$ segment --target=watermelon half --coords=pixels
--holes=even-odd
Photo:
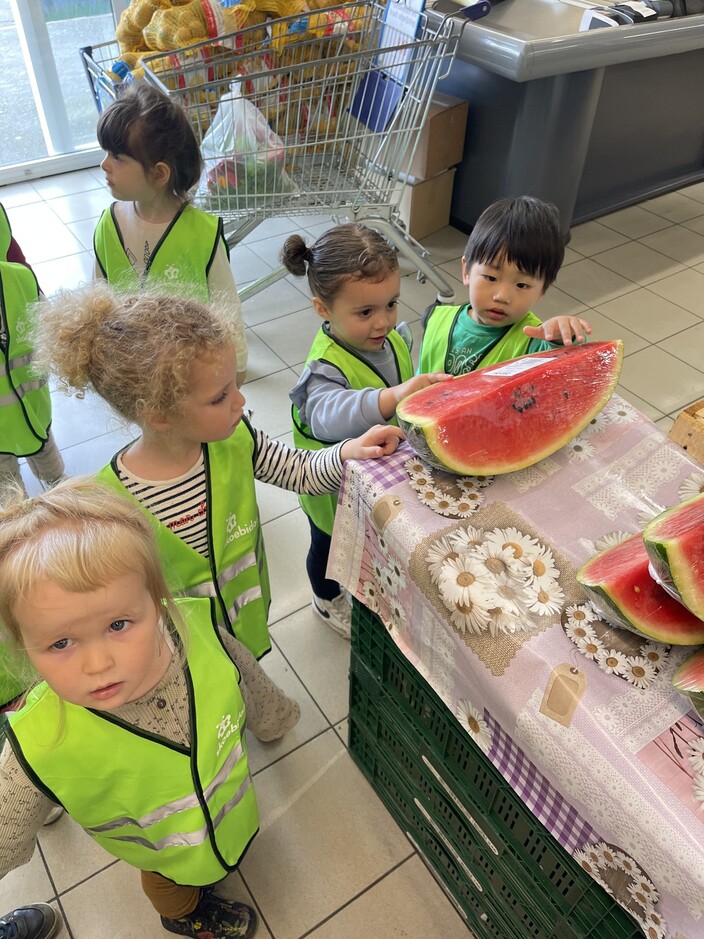
[[[704,694],[704,649],[700,649],[687,658],[676,670],[673,676],[672,681],[673,686],[679,691],[685,694],[695,695]]]
[[[667,593],[649,574],[649,557],[644,544],[642,534],[638,533],[617,545],[599,553],[578,570],[576,577],[593,603],[612,624],[657,641],[677,645],[692,645],[704,643],[704,623]]]
[[[506,473],[529,466],[550,455],[574,438],[608,402],[618,381],[623,353],[622,341],[618,340],[559,348],[514,359],[432,385],[407,397],[398,405],[396,413],[409,443],[418,455],[432,466],[464,475],[490,475]]]
[[[656,575],[670,593],[679,598],[683,604],[697,616],[704,619],[704,493],[662,513],[648,524],[643,534],[645,545]]]

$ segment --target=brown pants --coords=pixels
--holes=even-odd
[[[159,874],[152,872],[141,871],[142,888],[145,894],[159,914],[170,919],[178,919],[192,912],[197,906],[201,893],[201,888],[176,884]]]

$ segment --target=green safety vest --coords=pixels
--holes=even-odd
[[[255,491],[253,470],[254,438],[250,425],[243,419],[228,440],[203,445],[205,465],[209,558],[205,558],[159,521],[127,491],[117,475],[117,456],[97,474],[97,478],[140,506],[154,528],[159,553],[169,589],[173,592],[216,599],[218,626],[224,626],[258,658],[271,649],[267,622],[270,603],[270,589],[267,562]]]
[[[321,327],[316,335],[306,362],[318,360],[336,367],[343,375],[352,389],[383,388],[391,387],[381,374],[361,356],[341,344]],[[304,511],[318,528],[328,534],[332,534],[334,520],[338,499],[338,493],[327,495],[299,495],[299,501]],[[398,379],[396,385],[413,377],[413,365],[408,347],[400,334],[393,330],[387,336],[394,354]],[[321,441],[312,434],[309,426],[301,421],[296,405],[292,405],[293,437],[295,445],[301,449],[320,450],[339,441]],[[392,418],[388,423],[397,424],[396,418]]]
[[[11,246],[12,238],[11,226],[4,206],[0,203],[0,257],[3,261],[6,260]]]
[[[185,287],[194,300],[206,301],[209,297],[207,277],[220,241],[227,248],[223,233],[222,219],[203,212],[188,204],[184,204],[167,228],[152,253],[144,275],[146,284],[168,294],[182,295]],[[113,203],[101,216],[94,233],[94,250],[97,261],[104,276],[109,283],[126,292],[138,292],[144,284],[130,262],[125,250],[120,231],[115,218]]]
[[[32,368],[33,351],[28,336],[29,324],[27,314],[27,307],[38,300],[39,292],[37,280],[33,272],[23,264],[1,261],[0,269],[0,453],[29,457],[41,450],[48,437],[51,420],[50,392],[45,377],[37,377]]]
[[[249,772],[245,734],[245,710],[238,683],[238,672],[212,627],[215,621],[213,600],[176,600],[188,628],[186,674],[191,745],[187,747],[121,721],[116,715],[61,701],[44,681],[31,691],[22,710],[7,716],[6,733],[17,758],[32,782],[52,800],[61,804],[86,832],[111,854],[137,868],[158,873],[178,884],[202,886],[217,882],[235,867],[258,830],[258,814],[253,783]]]
[[[451,348],[453,331],[460,316],[466,314],[469,305],[465,304],[460,306],[440,305],[434,308],[426,321],[420,352],[419,374],[437,371],[449,371],[448,356]],[[528,312],[523,318],[510,326],[497,330],[497,341],[485,354],[474,370],[482,368],[524,355],[528,352],[531,338],[523,333],[524,326],[540,326],[541,322],[532,312]]]

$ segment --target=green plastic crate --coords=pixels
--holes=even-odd
[[[350,698],[351,750],[354,755],[362,733],[375,743],[376,759],[396,769],[463,857],[482,867],[482,856],[490,863],[484,875],[501,900],[502,909],[511,908],[513,921],[525,912],[529,919],[515,935],[572,939],[642,939],[640,927],[605,891],[591,879],[529,811],[481,751],[470,740],[446,707],[413,667],[400,654],[377,617],[356,601],[353,610]],[[357,760],[373,784],[376,762]],[[363,751],[369,756],[369,744]]]

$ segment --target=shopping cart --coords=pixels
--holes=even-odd
[[[398,210],[430,101],[438,81],[447,75],[465,23],[451,18],[429,17],[392,0],[386,5],[362,2],[269,21],[172,52],[144,56],[145,79],[179,102],[189,116],[201,146],[206,168],[193,200],[198,206],[223,218],[228,243],[232,248],[268,218],[326,213],[336,218],[363,222],[382,232],[417,269],[419,280],[432,282],[443,301],[453,297],[454,290],[428,259],[428,251],[405,231]],[[102,61],[96,61],[97,45],[84,60],[95,66],[89,75],[99,111],[108,86],[102,75],[115,48],[105,49]],[[287,274],[283,267],[239,291],[244,300]]]

